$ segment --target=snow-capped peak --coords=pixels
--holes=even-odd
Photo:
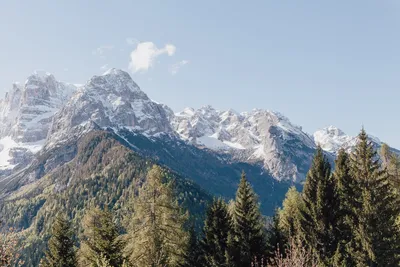
[[[196,110],[187,108],[181,112],[177,113],[172,123],[175,130],[182,138],[214,150],[228,151],[240,160],[262,162],[265,168],[272,174],[279,179],[301,179],[303,178],[294,162],[306,161],[308,156],[303,157],[300,151],[297,154],[292,152],[296,150],[307,149],[311,150],[316,146],[310,136],[302,131],[301,127],[294,125],[286,117],[279,113],[266,110],[255,109],[250,112],[244,112],[240,114],[232,110],[222,111],[217,110],[210,106],[204,106]],[[304,158],[297,159],[298,155]],[[283,156],[286,162],[283,162]]]
[[[102,75],[93,77],[73,95],[69,102],[64,107],[54,118],[53,126],[50,131],[52,143],[66,139],[73,132],[79,132],[82,125],[92,122],[101,127],[124,127],[151,135],[162,132],[172,133],[169,118],[174,115],[163,105],[152,101],[139,87],[132,79],[128,73],[124,71],[116,69],[110,69]]]
[[[314,136],[314,140],[317,145],[321,146],[322,149],[329,152],[335,153],[341,148],[345,148],[349,146],[354,142],[355,142],[355,138],[351,136],[346,135],[343,131],[336,127],[331,125],[331,126],[326,127],[316,131],[313,136]]]
[[[54,115],[65,103],[77,88],[73,85],[57,81],[53,75],[44,71],[36,71],[28,77],[24,84],[18,83],[14,83],[10,91],[0,103],[0,159],[1,165],[0,169],[6,169],[11,168],[19,163],[24,162],[41,148],[45,141]]]

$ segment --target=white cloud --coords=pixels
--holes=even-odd
[[[169,67],[169,72],[173,75],[177,74],[181,67],[182,67],[188,64],[190,62],[187,60],[183,60],[174,64]]]
[[[126,38],[126,43],[129,45],[137,45],[139,42],[137,39],[133,38]]]
[[[114,47],[113,45],[103,45],[99,47],[92,51],[92,54],[95,55],[103,56],[106,51],[109,51],[115,48]]]
[[[106,64],[102,66],[99,68],[102,70],[108,70],[109,69],[108,64]]]
[[[176,48],[174,45],[170,44],[165,45],[165,47],[160,49],[156,47],[156,45],[152,42],[143,42],[137,44],[136,49],[131,52],[130,57],[129,69],[133,72],[143,71],[147,71],[151,67],[153,66],[155,59],[161,55],[166,54],[170,56],[174,55]]]

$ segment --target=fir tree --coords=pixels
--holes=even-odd
[[[353,260],[359,266],[397,266],[400,262],[397,254],[400,250],[400,243],[399,231],[396,226],[396,218],[399,213],[400,204],[397,197],[394,193],[390,183],[388,174],[382,169],[376,152],[366,133],[363,128],[358,137],[359,141],[351,158],[350,173],[355,181],[356,185],[353,196],[355,200],[355,204],[353,208],[352,234],[353,236],[349,252]]]
[[[335,192],[335,187],[334,180],[331,175],[331,168],[329,163],[322,151],[321,147],[318,147],[310,169],[307,175],[303,191],[303,196],[305,209],[302,213],[301,224],[304,238],[307,246],[315,253],[319,260],[321,265],[329,265],[330,260],[336,252],[337,246],[337,240],[335,237],[336,217],[335,212],[337,209],[337,196]]]
[[[265,229],[258,202],[257,197],[248,181],[247,181],[245,173],[243,171],[236,195],[234,210],[234,217],[235,243],[236,247],[235,251],[239,253],[236,264],[238,266],[249,266],[255,261],[260,262],[265,257],[266,251],[266,236]]]
[[[185,250],[187,246],[187,234],[184,230],[184,224],[187,219],[187,215],[183,214],[177,202],[174,198],[172,182],[165,183],[164,179],[166,174],[160,167],[154,166],[148,173],[146,180],[140,189],[137,198],[134,199],[134,212],[128,232],[127,237],[127,245],[125,252],[131,263],[139,267],[174,266],[178,266],[183,263]]]
[[[189,237],[186,251],[184,255],[184,261],[182,265],[180,266],[185,267],[200,267],[204,266],[203,256],[203,252],[198,238],[196,232],[194,228],[194,226],[192,226],[189,231]]]
[[[204,250],[205,266],[215,267],[220,266],[225,266],[227,262],[226,257],[228,253],[228,239],[233,227],[231,218],[228,212],[226,203],[221,199],[215,199],[207,211],[207,214],[204,225],[204,237],[202,242],[203,250]]]
[[[119,236],[118,226],[114,223],[112,213],[108,209],[102,210],[98,208],[95,208],[88,211],[82,222],[84,231],[81,240],[81,247],[79,251],[79,261],[82,266],[99,266],[99,261],[104,265],[106,262],[109,266],[114,267],[121,266],[123,262],[122,250],[124,245]]]
[[[45,254],[45,257],[41,260],[40,266],[45,267],[73,267],[77,266],[76,254],[75,251],[73,237],[73,232],[70,223],[63,215],[59,214],[56,217],[52,227],[52,234],[48,242],[48,250]]]

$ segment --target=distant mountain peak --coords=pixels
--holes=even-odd
[[[341,148],[348,146],[354,142],[354,138],[345,134],[343,131],[336,127],[332,125],[329,126],[316,131],[313,135],[315,143],[320,146],[324,150],[333,153],[337,153],[337,151]]]

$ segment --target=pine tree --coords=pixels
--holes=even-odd
[[[73,232],[69,221],[63,215],[59,214],[56,217],[54,222],[52,226],[52,234],[48,242],[48,250],[45,254],[45,257],[41,260],[40,266],[45,267],[73,267],[77,266],[76,254],[75,251],[73,237]]]
[[[207,214],[204,225],[204,237],[202,241],[202,245],[204,252],[205,266],[215,267],[220,266],[225,266],[227,262],[226,258],[228,251],[228,240],[229,236],[232,231],[232,220],[228,212],[226,203],[221,199],[215,199],[208,209]]]
[[[355,204],[353,208],[352,234],[353,236],[349,253],[358,266],[397,266],[400,262],[397,254],[400,250],[400,240],[399,231],[396,225],[396,218],[400,211],[400,204],[397,196],[391,186],[388,174],[382,169],[376,152],[366,133],[363,128],[358,137],[358,143],[351,157],[350,173],[355,181],[356,185],[353,196],[355,200]]]
[[[193,224],[189,231],[189,236],[186,251],[185,251],[183,264],[180,266],[185,267],[200,267],[204,266],[203,257],[203,252],[201,246],[194,227]]]
[[[114,267],[121,266],[123,262],[122,250],[124,245],[119,236],[118,226],[114,223],[112,214],[108,209],[102,210],[98,208],[95,208],[88,211],[83,219],[82,225],[84,230],[81,240],[81,247],[79,251],[79,257],[80,265],[85,266],[98,266],[99,261],[103,264],[107,263],[109,266]]]
[[[264,224],[260,211],[257,197],[248,181],[247,181],[245,173],[243,171],[236,195],[234,210],[234,223],[236,250],[239,253],[238,262],[236,262],[237,266],[250,266],[255,261],[260,262],[265,257],[266,251],[266,236]]]
[[[336,218],[335,212],[338,208],[336,207],[337,203],[337,196],[335,192],[335,187],[334,180],[331,175],[331,166],[323,153],[321,147],[318,147],[310,169],[307,175],[303,191],[303,197],[306,210],[302,211],[301,222],[303,234],[306,244],[317,256],[321,265],[329,265],[330,260],[336,252],[337,246],[337,240],[335,236]]]
[[[127,236],[127,245],[125,252],[131,263],[139,267],[174,266],[178,266],[183,263],[185,250],[187,246],[187,234],[184,230],[184,224],[187,219],[187,215],[183,214],[177,202],[174,198],[172,182],[165,183],[164,179],[167,174],[159,166],[154,166],[148,173],[146,180],[140,189],[137,198],[134,199],[134,212],[128,232]]]

